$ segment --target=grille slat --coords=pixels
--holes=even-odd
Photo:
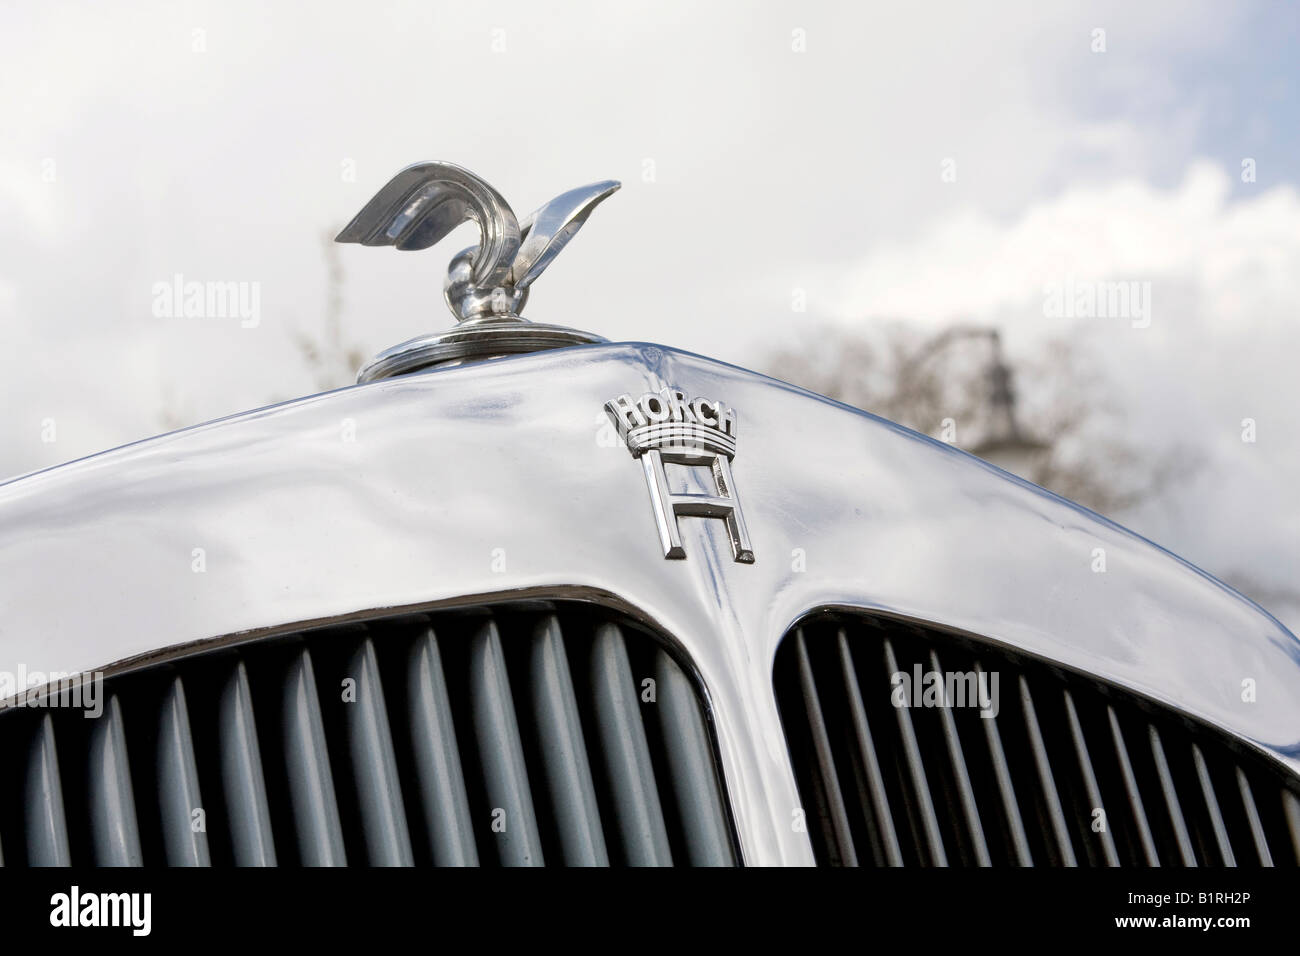
[[[502,646],[496,623],[488,620],[471,640],[470,688],[474,726],[477,736],[485,789],[492,811],[494,832],[499,835],[496,844],[501,864],[509,866],[544,866],[543,853],[519,729]]]
[[[1198,866],[1176,787],[1160,734],[1154,725],[1148,725],[1148,736],[1155,768],[1173,832],[1180,859],[1184,866],[1193,867]]]
[[[1300,864],[1300,783],[1281,767],[1231,737],[1122,689],[971,636],[932,629],[881,615],[823,612],[798,622],[778,648],[773,672],[777,701],[818,864],[872,863],[1112,866]],[[891,856],[884,838],[893,829],[898,853]],[[843,827],[829,808],[843,806]]]
[[[639,625],[589,604],[533,601],[339,624],[231,645],[128,670],[103,682],[103,717],[68,707],[0,709],[0,752],[22,760],[23,784],[0,800],[0,827],[8,864],[367,865],[734,865],[738,859],[708,713],[692,673]]]
[[[1104,822],[1104,803],[1100,790],[1095,769],[1090,756],[1077,710],[1069,690],[1064,689],[1063,697],[1071,738],[1081,774],[1083,778],[1088,807],[1102,810]],[[1119,859],[1109,827],[1105,825],[1098,834],[1104,861],[1107,866],[1114,867],[1119,865]],[[1081,821],[1087,830],[1091,830],[1091,815]]]
[[[1253,843],[1262,866],[1274,866],[1267,838],[1254,799],[1253,792],[1246,776],[1239,766],[1235,770],[1236,782],[1246,815]]]
[[[217,707],[219,762],[220,776],[230,832],[233,863],[240,866],[275,866],[277,861],[271,817],[253,706],[253,699],[245,663],[237,659],[229,668],[220,688]]]
[[[1107,705],[1106,712],[1112,743],[1122,777],[1126,798],[1131,812],[1146,865],[1154,867],[1160,866],[1160,862],[1143,802],[1119,720],[1113,707]]]
[[[901,707],[896,709],[897,719],[907,773],[912,789],[909,804],[916,818],[913,825],[919,829],[923,839],[918,841],[924,849],[928,863],[937,866],[947,866],[947,859],[922,757],[909,708]],[[899,672],[897,659],[891,641],[886,637],[883,642],[883,655],[887,676]]]
[[[29,742],[25,789],[25,811],[26,851],[29,864],[35,866],[67,866],[71,864],[71,853],[64,808],[63,794],[56,746],[54,721],[47,713],[33,724]]]
[[[1057,861],[1063,866],[1073,866],[1077,865],[1055,779],[1030,689],[1028,684],[1022,676],[1018,682],[1022,708],[1037,777],[1039,788],[1044,804],[1051,834],[1054,839]]]
[[[1008,838],[1012,850],[1014,864],[1021,866],[1032,866],[1033,859],[1011,773],[1006,758],[998,725],[998,717],[995,715],[981,720],[999,797],[1004,815]],[[980,662],[976,661],[973,668],[978,680],[987,681],[987,673]]]
[[[432,861],[439,866],[477,866],[479,861],[470,815],[469,803],[441,654],[433,628],[425,627],[413,643],[408,658],[407,705],[419,797]]]
[[[355,699],[343,708],[351,762],[350,780],[354,783],[368,861],[371,866],[412,866],[414,861],[398,775],[397,765],[377,657],[372,640],[367,637],[361,641],[349,660],[346,671],[355,681]]]
[[[991,862],[981,820],[976,805],[970,778],[952,709],[945,705],[939,712],[950,768],[966,828],[965,833],[972,845],[975,865],[990,866]],[[931,647],[930,661],[933,672],[943,673],[936,651]]]
[[[346,866],[346,857],[341,824],[314,670],[310,653],[304,646],[290,661],[284,676],[282,709],[283,749],[300,862],[309,866]]]
[[[200,792],[197,766],[193,750],[186,699],[181,677],[173,678],[164,694],[159,715],[157,758],[158,786],[161,816],[161,826],[167,863],[173,866],[211,866],[206,830],[195,826],[192,814],[204,807]]]
[[[1211,828],[1220,861],[1225,866],[1236,866],[1236,862],[1221,810],[1216,796],[1208,768],[1200,748],[1193,742],[1191,749],[1198,781],[1211,823]]]
[[[798,666],[798,675],[811,736],[816,768],[815,786],[819,816],[829,838],[833,864],[847,866],[857,866],[858,862],[836,767],[832,756],[830,739],[802,632],[797,630],[794,636]]]
[[[667,768],[667,781],[676,798],[673,803],[679,817],[687,861],[693,866],[733,866],[736,862],[723,809],[722,795],[709,747],[709,737],[693,686],[685,675],[666,653],[657,649],[654,654],[660,720]]]
[[[626,863],[635,866],[666,866],[672,864],[672,855],[646,734],[636,697],[628,695],[627,688],[637,686],[621,629],[612,623],[598,627],[591,650],[590,665],[594,716],[600,739],[605,773]]]
[[[837,650],[856,746],[855,754],[864,778],[858,789],[865,792],[870,808],[871,841],[877,865],[903,866],[903,857],[890,809],[889,799],[866,712],[863,706],[849,643],[842,629],[837,633]]]
[[[1293,851],[1296,857],[1300,859],[1300,799],[1287,790],[1282,795],[1285,820],[1290,838]]]
[[[571,866],[607,866],[609,862],[595,791],[560,623],[554,615],[547,615],[533,632],[530,665],[533,712],[541,745],[543,771],[564,864]]]
[[[143,862],[122,710],[117,695],[109,695],[102,718],[93,722],[90,732],[88,777],[90,793],[90,823],[95,866],[137,867]]]

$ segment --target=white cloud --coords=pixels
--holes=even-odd
[[[810,262],[805,271],[816,276],[829,312],[847,321],[885,317],[942,323],[970,317],[997,318],[1010,309],[1027,319],[1041,318],[1046,288],[1069,277],[1082,281],[1134,279],[1162,283],[1187,283],[1193,287],[1209,320],[1232,324],[1257,322],[1254,306],[1300,301],[1300,198],[1292,185],[1262,188],[1257,198],[1230,202],[1230,174],[1206,160],[1191,164],[1178,187],[1164,191],[1135,179],[1076,187],[1030,205],[1008,222],[972,209],[945,218],[912,242],[882,243],[856,261],[832,266]],[[1166,314],[1158,326],[1176,329],[1180,317]]]

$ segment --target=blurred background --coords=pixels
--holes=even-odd
[[[534,289],[527,317],[696,351],[796,382],[970,450],[1116,519],[1230,582],[1300,631],[1300,386],[1294,366],[1300,339],[1300,17],[1295,6],[1267,3],[908,4],[708,3],[28,3],[9,0],[0,18],[0,480],[189,424],[352,382],[360,362],[387,345],[451,324],[439,292],[447,258],[474,239],[472,226],[421,255],[334,245],[330,239],[401,166],[435,157],[468,166],[495,185],[521,215],[570,186],[613,177],[625,186]],[[238,290],[226,309],[190,311],[172,295],[194,281]]]

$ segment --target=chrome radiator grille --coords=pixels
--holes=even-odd
[[[16,709],[0,714],[0,746],[7,766],[25,768],[23,783],[0,796],[0,848],[6,864],[371,865],[731,865],[737,860],[716,767],[712,739],[694,684],[656,642],[630,625],[578,604],[438,613],[427,618],[334,627],[203,654],[107,679],[103,717],[86,720],[80,711]]]
[[[990,647],[883,618],[847,615],[812,619],[786,636],[778,651],[774,676],[780,710],[816,857],[821,865],[1295,865],[1300,857],[1300,809],[1295,782],[1254,754],[1238,752],[1216,734],[1108,686]],[[976,706],[925,706],[909,686],[927,673],[972,675],[963,688],[996,688],[997,714],[985,719]]]

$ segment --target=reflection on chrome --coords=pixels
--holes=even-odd
[[[703,695],[738,844],[746,864],[811,864],[816,859],[807,829],[792,824],[804,813],[773,685],[773,665],[783,638],[812,614],[864,611],[1105,682],[1118,696],[1191,719],[1294,781],[1300,769],[1300,642],[1270,615],[1220,582],[1118,525],[943,443],[773,379],[681,351],[528,323],[517,316],[532,283],[617,183],[602,183],[566,193],[520,224],[495,189],[450,164],[419,164],[398,174],[339,236],[339,240],[419,250],[468,219],[481,228],[481,242],[453,259],[447,295],[461,325],[382,353],[356,385],[168,434],[0,485],[0,670],[120,673],[212,648],[335,625],[440,609],[541,600],[588,602],[622,614],[669,644]],[[604,407],[621,438],[610,442],[592,417]],[[1107,553],[1107,574],[1090,567],[1097,548]],[[339,422],[364,423],[348,441]]]

